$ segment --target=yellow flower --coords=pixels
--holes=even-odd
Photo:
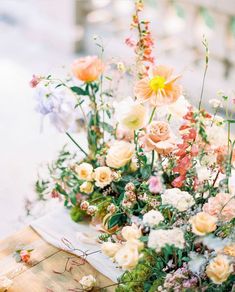
[[[91,182],[85,181],[85,183],[84,181],[80,187],[80,191],[84,193],[89,194],[93,192],[94,188],[93,184]]]
[[[95,181],[96,186],[97,186],[102,188],[111,183],[112,179],[112,172],[110,168],[105,166],[101,167],[99,167],[95,169],[94,174],[94,178],[96,182]]]
[[[152,69],[152,76],[154,77],[148,76],[143,78],[138,81],[135,85],[134,92],[136,97],[138,101],[143,102],[150,101],[150,105],[157,106],[167,105],[172,103],[176,101],[181,96],[182,92],[182,87],[176,83],[180,76],[173,76],[173,71],[172,69],[162,65],[158,65],[157,67]]]
[[[223,282],[227,280],[232,271],[232,267],[229,262],[225,256],[219,255],[210,262],[206,269],[206,273],[209,278],[216,284],[222,284]]]
[[[225,246],[223,249],[224,254],[229,255],[227,256],[235,257],[235,244],[232,244]]]
[[[116,141],[110,148],[108,151],[106,159],[106,162],[108,166],[116,169],[120,168],[124,166],[131,160],[134,153],[134,145],[128,142],[122,141]]]
[[[93,168],[91,164],[87,163],[84,162],[77,166],[76,164],[75,169],[75,171],[77,174],[79,178],[79,179],[83,180],[90,181],[92,180],[93,170]]]
[[[195,215],[196,216],[191,217],[189,222],[191,223],[192,227],[192,232],[197,235],[202,236],[215,230],[216,229],[216,225],[217,219],[215,216],[212,216],[204,212],[201,212]]]

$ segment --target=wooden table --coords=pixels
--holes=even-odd
[[[70,289],[81,288],[80,284],[77,282],[85,275],[91,274],[96,277],[98,286],[101,287],[112,285],[112,281],[101,274],[86,262],[73,268],[72,272],[67,271],[62,274],[58,274],[64,271],[68,258],[74,257],[75,262],[79,264],[82,262],[80,258],[58,249],[47,243],[31,228],[28,227],[20,231],[5,239],[0,241],[0,275],[4,275],[13,280],[13,286],[7,291],[12,292],[42,292],[61,292],[70,291]],[[31,255],[31,260],[29,264],[19,263],[16,262],[13,256],[14,252],[18,249],[19,245],[23,245],[27,249],[33,248],[34,250]],[[110,287],[105,291],[114,291],[115,287]],[[72,260],[71,258],[68,267],[71,266]],[[100,289],[95,289],[95,291],[103,291]]]

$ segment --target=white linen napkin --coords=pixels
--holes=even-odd
[[[34,221],[30,224],[33,229],[49,243],[59,248],[72,253],[78,256],[82,256],[82,252],[76,250],[74,251],[69,248],[63,243],[62,239],[64,238],[68,240],[74,247],[83,251],[84,252],[91,252],[100,250],[100,244],[94,242],[94,244],[90,243],[86,243],[82,240],[79,240],[82,238],[81,233],[84,233],[95,236],[98,232],[87,224],[83,223],[76,223],[72,221],[68,212],[65,208],[61,206],[54,211]],[[107,257],[100,252],[89,255],[86,259],[94,268],[117,284],[117,279],[123,272],[122,270],[117,268],[115,264]]]

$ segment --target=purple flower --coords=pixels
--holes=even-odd
[[[51,123],[56,127],[58,131],[63,132],[67,131],[73,127],[74,127],[77,117],[76,111],[74,107],[75,105],[72,98],[65,91],[57,90],[51,91],[49,87],[39,88],[36,94],[35,98],[37,102],[36,109],[37,112],[44,116],[48,116]]]

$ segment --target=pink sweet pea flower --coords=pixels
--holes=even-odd
[[[161,192],[162,190],[162,185],[160,177],[155,176],[151,176],[149,180],[148,181],[149,187],[149,191],[152,193],[156,194]]]

